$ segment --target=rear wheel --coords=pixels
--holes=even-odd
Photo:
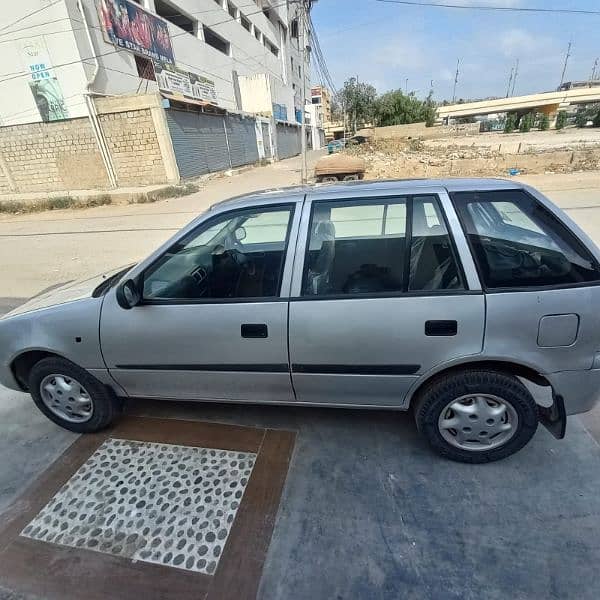
[[[473,370],[449,374],[436,380],[423,391],[415,409],[417,427],[425,436],[433,448],[442,455],[453,460],[471,463],[481,463],[502,459],[516,452],[526,445],[536,431],[538,422],[537,407],[530,393],[516,377],[504,373],[492,371]]]
[[[110,424],[120,412],[121,403],[114,393],[86,371],[68,360],[51,357],[37,362],[31,370],[28,382],[29,390],[36,405],[49,419],[66,429],[80,433],[96,432]]]

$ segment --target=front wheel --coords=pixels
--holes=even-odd
[[[415,416],[418,430],[423,433],[434,450],[449,459],[469,463],[483,463],[501,459],[515,453],[527,444],[536,431],[538,423],[537,407],[533,398],[523,384],[514,376],[494,371],[472,370],[454,373],[441,377],[426,387],[417,402]]]
[[[43,359],[34,365],[30,373],[28,383],[29,390],[36,405],[49,419],[66,429],[79,433],[89,433],[99,431],[111,423],[120,412],[121,403],[114,393],[86,371],[68,360],[50,357]]]

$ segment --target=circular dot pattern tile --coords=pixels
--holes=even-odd
[[[87,549],[212,575],[217,567],[255,462],[256,454],[218,449],[180,446],[108,438],[90,457],[22,532],[23,536],[46,542]]]

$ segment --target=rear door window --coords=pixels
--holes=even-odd
[[[464,288],[452,242],[436,195],[416,195],[405,197],[368,200],[333,201],[313,202],[309,237],[303,277],[302,296],[339,296],[372,295],[407,292],[459,290]]]
[[[473,251],[478,268],[486,288],[490,289],[539,287],[577,284],[600,280],[600,270],[592,255],[570,230],[534,198],[522,190],[503,190],[482,192],[458,192],[451,195]]]

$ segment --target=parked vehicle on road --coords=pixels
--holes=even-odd
[[[340,140],[333,140],[328,143],[327,148],[328,150],[328,154],[332,154],[338,152],[340,152],[345,146],[345,145],[344,141]]]
[[[93,279],[38,296],[0,320],[0,381],[10,388],[29,392],[42,412],[59,425],[76,432],[94,432],[106,426],[119,414],[123,397],[412,410],[419,430],[438,453],[460,462],[487,462],[511,455],[530,441],[540,421],[558,438],[564,437],[567,415],[591,410],[600,395],[600,251],[570,218],[534,189],[514,181],[454,179],[360,182],[255,193],[214,205],[139,264],[106,278]],[[530,392],[536,385],[550,392],[547,403]]]

